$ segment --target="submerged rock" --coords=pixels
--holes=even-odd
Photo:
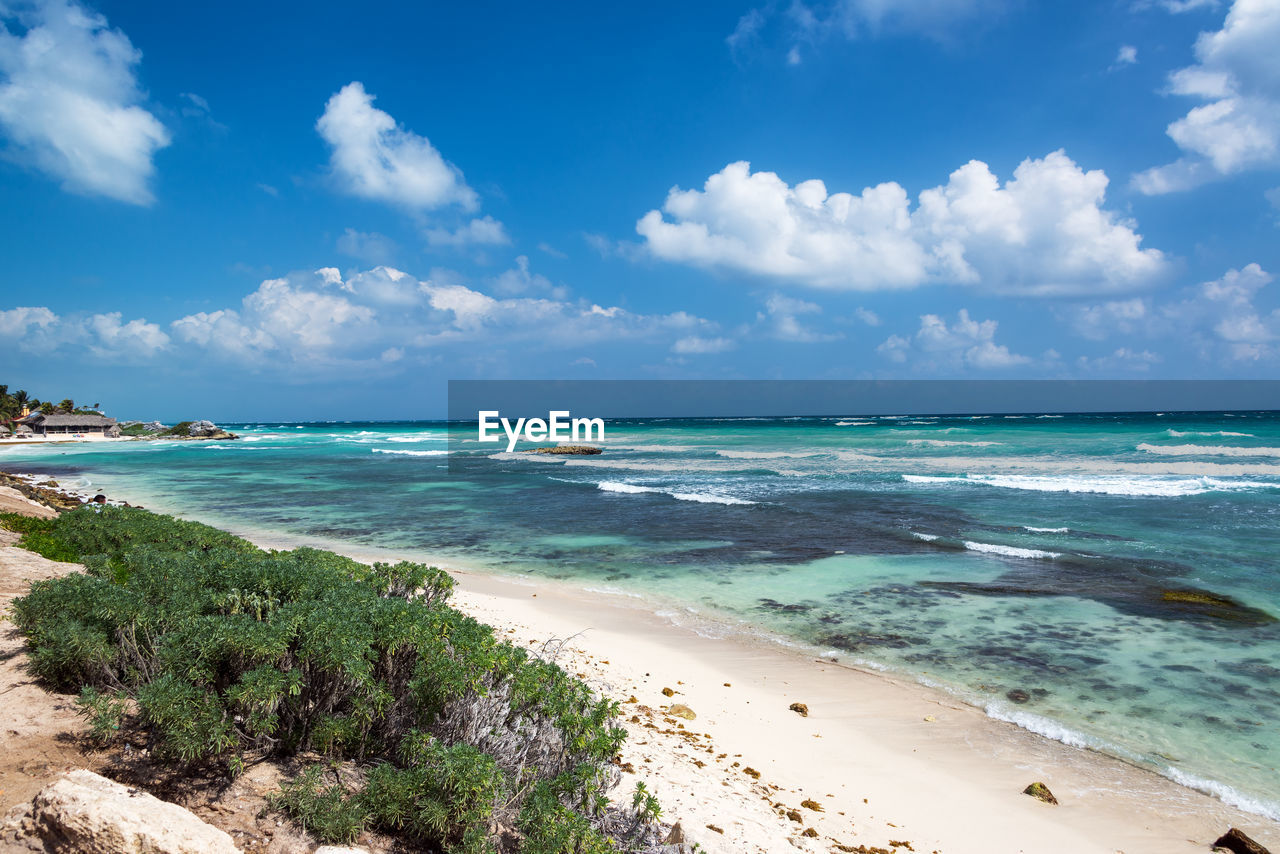
[[[1215,841],[1213,845],[1214,849],[1220,849],[1237,854],[1271,854],[1267,849],[1236,828],[1231,828],[1228,832]]]
[[[562,455],[598,455],[602,453],[602,449],[596,447],[580,445],[562,445],[558,446],[533,448],[521,451],[520,453]]]
[[[1023,794],[1029,795],[1043,802],[1054,805],[1059,803],[1057,799],[1052,793],[1046,785],[1041,782],[1035,782],[1026,787],[1023,791]]]
[[[1006,697],[1012,702],[1020,704],[1023,704],[1029,701],[1030,695],[1026,691],[1019,689],[1014,689],[1006,692]]]

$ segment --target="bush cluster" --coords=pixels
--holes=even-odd
[[[611,807],[607,797],[619,777],[614,759],[626,735],[615,723],[618,707],[554,665],[497,638],[492,629],[446,605],[454,580],[439,569],[412,563],[368,565],[322,550],[265,551],[227,532],[134,508],[80,508],[48,521],[0,517],[0,522],[23,533],[23,544],[57,560],[75,556],[89,571],[37,583],[14,606],[14,621],[26,635],[37,675],[63,690],[79,691],[95,737],[109,741],[132,699],[157,755],[179,762],[223,763],[234,774],[250,758],[312,752],[358,770],[354,780],[326,782],[320,764],[283,786],[276,802],[325,841],[348,842],[370,827],[452,852],[600,852],[644,848],[656,833],[657,803],[641,789],[627,808]]]

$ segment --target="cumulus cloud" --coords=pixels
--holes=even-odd
[[[139,318],[125,322],[120,312],[62,317],[45,307],[19,307],[0,312],[0,335],[11,345],[24,352],[47,354],[53,352],[83,349],[99,360],[113,362],[137,362],[146,360],[169,348],[170,338],[157,324]]]
[[[171,324],[173,339],[206,350],[215,356],[261,370],[287,369],[295,375],[338,369],[385,369],[389,364],[422,362],[430,353],[453,347],[472,349],[474,344],[506,347],[521,343],[536,349],[572,349],[580,345],[631,339],[676,339],[714,332],[715,325],[689,314],[643,315],[587,302],[534,296],[494,297],[447,275],[423,280],[391,267],[378,267],[344,277],[333,267],[264,281],[237,306],[188,315]],[[526,260],[517,272],[531,277]]]
[[[1167,127],[1167,133],[1185,155],[1174,162],[1136,174],[1132,182],[1139,191],[1150,195],[1186,190],[1215,179],[1258,168],[1280,166],[1280,65],[1275,60],[1275,45],[1280,43],[1280,6],[1273,0],[1235,0],[1220,31],[1201,33],[1194,47],[1197,63],[1170,74],[1169,92],[1203,102]]]
[[[876,350],[897,364],[911,363],[917,368],[932,371],[974,369],[984,370],[1005,369],[1030,364],[1031,358],[1011,352],[1008,347],[994,342],[999,323],[994,320],[977,321],[972,319],[967,310],[961,308],[952,324],[935,314],[921,315],[919,328],[912,336],[891,335]]]
[[[366,92],[362,83],[356,81],[345,86],[328,100],[323,114],[317,122],[316,129],[331,148],[331,167],[338,186],[349,194],[368,199],[387,202],[413,209],[429,209],[456,204],[467,210],[476,209],[478,195],[466,184],[460,169],[445,160],[426,138],[399,126],[391,115],[373,106],[374,96]]]
[[[1144,298],[1062,307],[1058,312],[1078,334],[1096,341],[1114,337],[1176,340],[1191,347],[1204,360],[1226,362],[1256,362],[1280,357],[1280,310],[1266,311],[1256,306],[1260,292],[1273,281],[1273,276],[1254,263],[1239,269],[1228,270],[1222,277],[1185,290],[1174,299],[1162,300]],[[1113,362],[1102,367],[1116,367]]]
[[[687,336],[674,342],[671,348],[672,352],[683,355],[696,355],[720,353],[733,349],[736,344],[730,339],[722,337],[708,338],[697,336]]]
[[[505,245],[511,242],[502,223],[487,215],[481,218],[476,218],[454,230],[437,228],[426,230],[426,237],[429,245],[435,247],[445,246],[450,247],[463,247],[475,245]]]
[[[134,72],[142,56],[123,32],[109,28],[106,18],[68,0],[41,0],[0,8],[0,125],[20,158],[60,181],[64,190],[80,194],[102,196],[143,206],[155,200],[148,184],[154,171],[153,154],[170,143],[169,133],[156,117],[139,105],[144,99]]]
[[[651,210],[636,224],[649,252],[662,259],[703,267],[734,270],[826,289],[874,291],[911,288],[927,283],[963,284],[991,292],[1041,296],[1116,293],[1141,289],[1159,278],[1168,265],[1160,250],[1142,248],[1135,224],[1102,207],[1109,178],[1100,170],[1085,172],[1060,150],[1043,158],[1025,160],[1003,186],[985,163],[973,160],[952,173],[947,184],[921,191],[914,211],[905,188],[893,181],[866,188],[858,194],[830,192],[820,179],[789,185],[773,172],[751,172],[749,162],[735,162],[708,178],[702,190],[671,189],[661,211]]]
[[[756,329],[761,331],[767,336],[778,340],[802,343],[816,343],[838,339],[839,335],[819,332],[807,325],[801,320],[801,316],[821,314],[822,310],[817,304],[779,294],[773,294],[765,301],[765,311],[757,313]]]

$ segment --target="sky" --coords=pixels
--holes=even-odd
[[[118,417],[265,419],[439,417],[450,379],[1277,379],[1280,369],[1280,0],[797,0],[771,3],[531,4],[184,4],[0,0],[0,381],[42,397],[100,403]]]

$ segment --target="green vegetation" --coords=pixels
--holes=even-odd
[[[181,421],[159,435],[180,436],[190,436],[191,421]]]
[[[56,404],[33,397],[25,390],[10,392],[8,384],[0,384],[0,422],[10,421],[21,417],[24,406],[33,412],[40,411],[47,415],[56,412],[83,414],[95,413],[100,404],[95,403],[88,409],[77,408],[73,400],[68,398]]]
[[[21,544],[52,558],[81,560],[89,572],[38,582],[14,606],[14,622],[27,635],[34,672],[59,689],[77,691],[94,738],[109,743],[133,702],[154,754],[173,762],[221,766],[234,775],[247,761],[315,752],[325,759],[283,786],[274,802],[324,841],[349,842],[366,829],[375,829],[454,854],[518,851],[555,854],[648,850],[655,840],[658,805],[642,787],[625,806],[610,806],[607,796],[620,777],[614,760],[626,734],[615,723],[618,707],[550,663],[497,639],[492,629],[447,606],[454,580],[444,572],[416,563],[366,565],[320,549],[268,552],[224,531],[131,508],[78,509],[46,521],[0,514],[0,524],[23,533]]]
[[[145,425],[141,423],[136,423],[120,428],[120,434],[123,436],[131,436],[135,437],[152,435],[152,432],[146,429]]]

